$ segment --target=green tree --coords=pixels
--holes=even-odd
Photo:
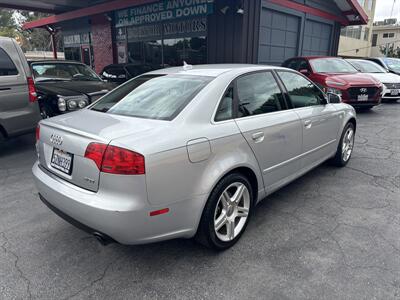
[[[48,14],[37,12],[19,11],[17,15],[18,17],[18,31],[21,38],[21,45],[24,50],[52,51],[52,47],[50,33],[46,29],[42,28],[36,28],[29,30],[22,30],[22,24],[44,18],[49,16]],[[60,33],[56,33],[57,50],[62,50],[62,39]]]
[[[380,48],[381,53],[388,57],[399,58],[400,58],[400,47],[397,47],[395,48],[394,44],[388,44],[390,45],[382,46]]]
[[[3,36],[10,37],[14,38],[18,36],[17,25],[14,15],[14,11],[7,9],[1,8],[0,11],[0,36]]]

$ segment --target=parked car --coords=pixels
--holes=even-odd
[[[0,37],[0,139],[11,137],[27,133],[35,130],[37,124],[40,119],[40,114],[35,87],[27,61],[20,47],[14,39],[4,37]]]
[[[378,57],[374,58],[365,58],[378,64],[389,71],[390,72],[395,74],[400,75],[400,59],[395,58]]]
[[[379,65],[371,61],[360,59],[347,59],[347,61],[353,65],[356,69],[362,73],[368,74],[372,76],[376,79],[383,83],[384,92],[383,90],[382,100],[391,101],[397,101],[400,97],[400,76],[389,72],[385,69]]]
[[[369,109],[376,105],[380,104],[383,90],[383,85],[379,81],[368,75],[359,73],[353,66],[342,58],[334,57],[296,57],[283,62],[283,66],[296,70],[308,77],[318,85],[322,89],[326,92],[334,93],[341,96],[343,102],[350,104],[357,108]]]
[[[51,117],[84,108],[107,93],[115,87],[115,85],[105,82],[89,67],[82,63],[71,61],[44,60],[32,62],[31,65],[37,91],[42,115],[44,118]]]
[[[297,72],[279,67],[244,65],[208,65],[204,66],[165,69],[151,72],[132,80],[111,92],[87,109],[72,113],[66,118],[61,116],[41,121],[38,133],[38,160],[32,168],[40,197],[47,206],[65,219],[105,241],[113,240],[125,244],[141,244],[176,238],[195,238],[203,244],[218,249],[225,249],[233,245],[243,233],[257,203],[271,193],[330,158],[338,166],[345,166],[351,157],[356,127],[355,109],[339,101],[339,96],[331,94],[329,98],[311,81]]]
[[[161,66],[155,66],[147,64],[129,63],[124,64],[113,64],[106,66],[100,74],[101,78],[106,81],[114,83],[119,85],[127,81],[144,73],[161,68]]]

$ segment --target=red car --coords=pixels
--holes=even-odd
[[[360,73],[349,63],[342,58],[334,57],[296,57],[288,60],[283,63],[283,67],[291,68],[298,71],[312,80],[322,89],[326,92],[337,94],[341,96],[344,103],[347,103],[357,108],[363,108],[368,109],[380,104],[383,90],[383,85],[371,76]]]

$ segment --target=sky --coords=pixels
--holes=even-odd
[[[377,1],[376,6],[375,18],[373,19],[376,21],[382,20],[386,18],[390,18],[390,16],[393,4],[393,0],[375,0]],[[400,0],[396,0],[393,12],[393,16],[391,16],[400,20]]]

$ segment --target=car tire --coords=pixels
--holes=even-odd
[[[355,134],[355,128],[353,123],[347,123],[343,130],[339,144],[335,155],[331,162],[336,166],[338,167],[342,167],[346,166],[350,159],[353,151],[354,146]]]
[[[209,197],[204,209],[196,236],[196,241],[209,248],[214,249],[219,251],[227,249],[231,247],[239,240],[246,228],[253,210],[254,200],[252,187],[247,177],[239,173],[232,173],[223,178],[215,187]]]

